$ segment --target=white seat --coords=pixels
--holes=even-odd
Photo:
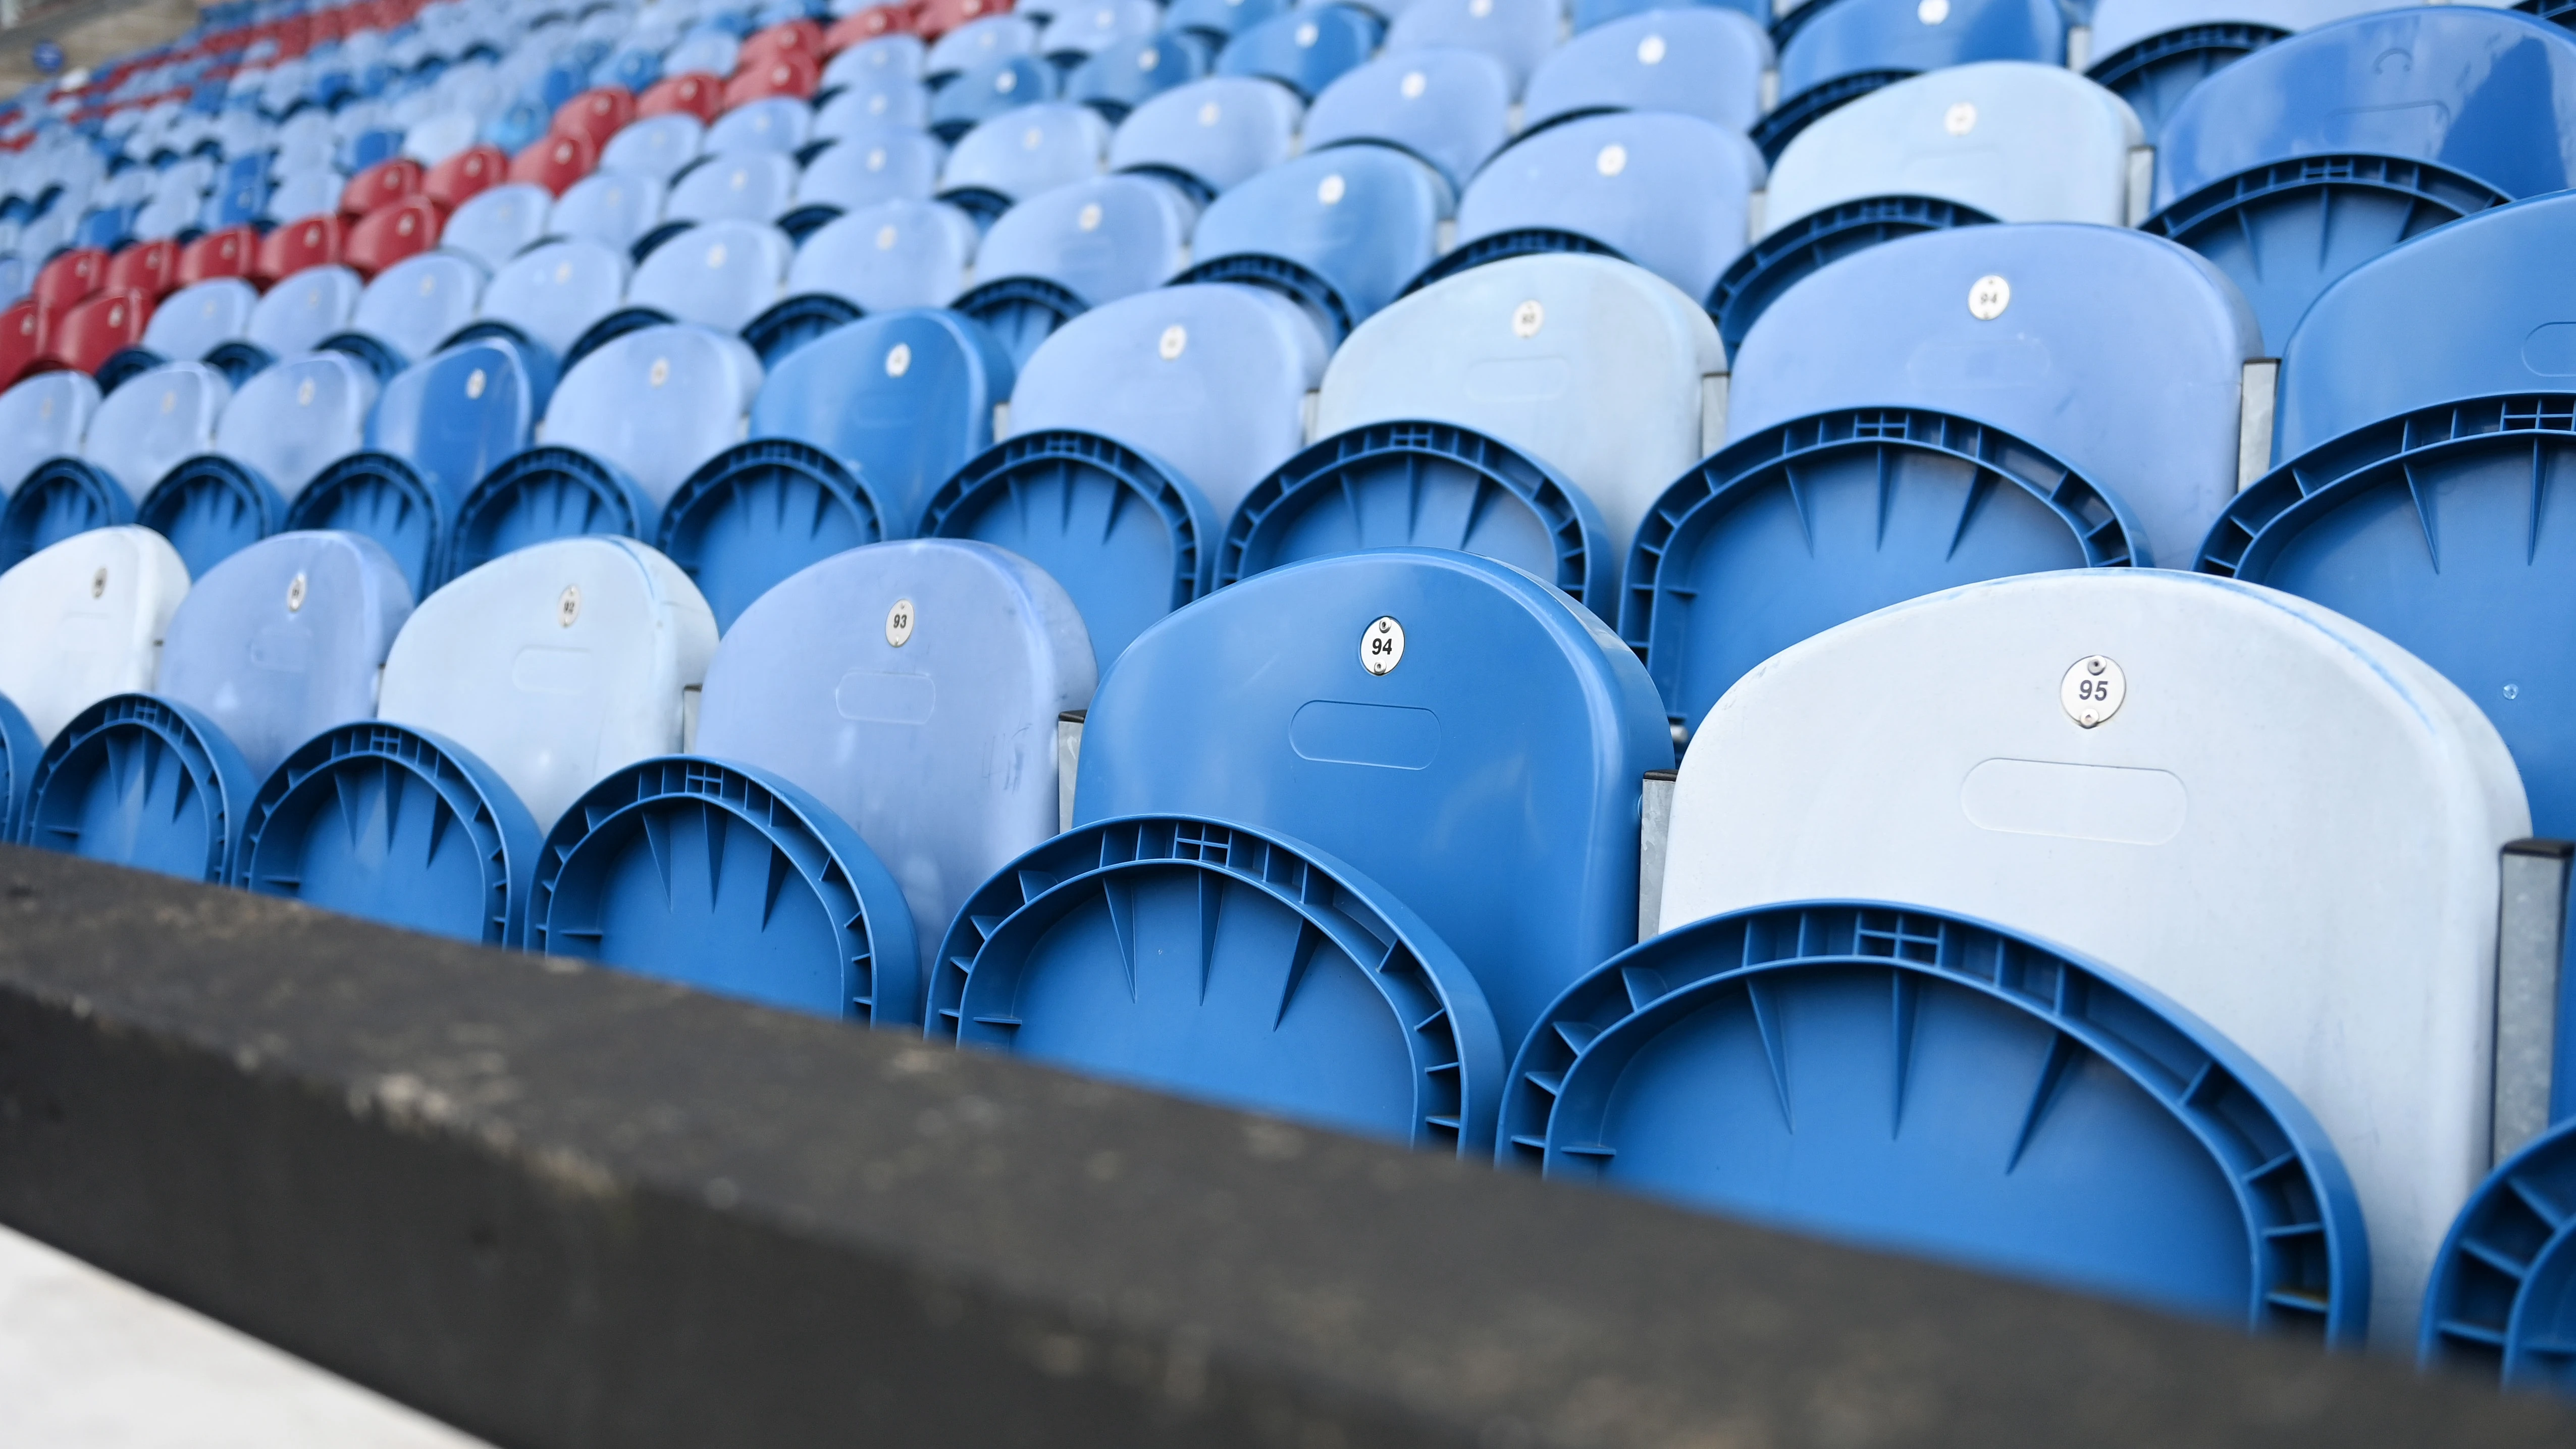
[[[172,545],[160,533],[138,526],[120,526],[77,533],[24,559],[0,575],[0,694],[17,706],[39,738],[50,741],[79,711],[112,694],[150,690],[169,618],[190,588],[187,570]]]
[[[716,623],[694,584],[667,557],[631,538],[589,536],[542,543],[510,552],[450,582],[421,603],[397,635],[385,663],[377,715],[386,721],[434,732],[473,752],[503,778],[545,830],[590,784],[622,764],[683,749],[684,694],[700,685],[717,642]]]
[[[1983,919],[2092,955],[2189,1009],[2257,1058],[2314,1112],[2349,1168],[2369,1225],[2374,1340],[2411,1348],[2428,1265],[2453,1215],[2485,1169],[2500,847],[2530,829],[2521,783],[2498,735],[2461,692],[2412,655],[2335,613],[2283,593],[2208,576],[2149,570],[2097,570],[2007,578],[1926,597],[1852,621],[1783,651],[1737,684],[1705,717],[1679,769],[1662,897],[1662,928],[1763,903],[1837,898],[1915,903]],[[2116,708],[2090,728],[2077,722],[2084,682],[2116,678]]]

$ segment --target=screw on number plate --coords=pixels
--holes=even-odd
[[[2125,699],[2125,679],[2120,666],[2105,656],[2093,655],[2079,660],[2069,668],[2061,682],[2061,704],[2068,716],[2083,728],[2092,729],[2109,720],[2119,711]]]
[[[558,622],[560,627],[569,627],[576,621],[580,607],[580,592],[577,585],[568,585],[559,597],[558,612]]]
[[[299,612],[306,599],[308,586],[306,575],[300,572],[291,579],[286,596],[286,604],[290,613]]]
[[[1364,631],[1360,651],[1361,663],[1371,675],[1382,676],[1389,674],[1401,663],[1405,649],[1405,633],[1400,623],[1391,617],[1383,616],[1373,621]]]
[[[885,636],[890,646],[898,648],[905,646],[913,634],[916,624],[916,616],[913,603],[908,599],[898,599],[890,609],[885,625]]]

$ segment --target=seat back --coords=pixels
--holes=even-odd
[[[2185,568],[2210,525],[2237,490],[2244,362],[2262,356],[2261,330],[2233,284],[2198,255],[2156,237],[2091,225],[1969,227],[1921,234],[1858,252],[1798,283],[1762,314],[1736,355],[1726,425],[1730,443],[1797,419],[1841,409],[1880,407],[1933,409],[1997,426],[2052,455],[2125,503],[2145,530],[2154,563]]]
[[[593,241],[622,252],[661,221],[668,188],[659,177],[620,171],[601,171],[576,183],[555,199],[546,224],[551,235]]]
[[[601,153],[600,169],[668,181],[703,151],[706,128],[695,116],[676,112],[638,119],[610,138]]]
[[[1375,14],[1353,5],[1330,4],[1296,8],[1236,33],[1216,59],[1218,74],[1260,76],[1279,81],[1312,102],[1339,77],[1367,61],[1378,45],[1385,25]]]
[[[0,395],[0,498],[5,498],[34,467],[51,458],[79,456],[88,425],[102,401],[99,388],[89,376],[76,372],[60,371],[40,374],[14,384]]]
[[[924,127],[930,119],[930,90],[918,77],[862,65],[844,65],[856,51],[846,54],[825,70],[824,83],[841,89],[815,112],[812,135],[817,139],[847,139],[881,126]]]
[[[1011,55],[987,60],[940,86],[928,105],[928,127],[942,139],[957,139],[978,124],[1024,107],[1058,99],[1060,87],[1058,71],[1044,60],[1030,55]]]
[[[355,271],[335,264],[307,268],[282,280],[261,297],[245,328],[246,339],[278,358],[290,358],[311,350],[328,336],[346,329],[365,284]]]
[[[821,449],[853,468],[896,527],[909,529],[938,485],[992,442],[994,406],[1012,393],[1010,360],[973,323],[944,310],[910,309],[865,316],[793,352],[769,375],[750,411],[751,438],[789,438]]]
[[[214,429],[233,392],[224,374],[207,365],[190,362],[166,364],[134,377],[103,399],[85,437],[81,456],[106,471],[138,500],[179,461],[215,450]]]
[[[960,73],[998,58],[1036,53],[1042,27],[1028,16],[997,14],[963,24],[938,37],[925,54],[923,74],[932,79]]]
[[[1505,259],[1452,276],[1393,304],[1359,327],[1335,354],[1323,380],[1314,424],[1317,439],[1383,421],[1420,420],[1458,424],[1492,437],[1551,467],[1587,495],[1600,512],[1611,560],[1623,560],[1641,518],[1667,485],[1704,454],[1702,411],[1727,363],[1713,326],[1694,301],[1639,267],[1598,256],[1553,254]]]
[[[589,239],[549,243],[521,255],[498,273],[483,293],[480,312],[484,319],[508,324],[560,358],[592,324],[616,309],[626,293],[630,265],[623,252]]]
[[[1110,142],[1107,164],[1116,171],[1142,171],[1170,178],[1201,200],[1207,200],[1290,156],[1303,108],[1295,95],[1277,82],[1252,77],[1216,76],[1177,87],[1142,103],[1122,121]]]
[[[1388,302],[1435,256],[1441,222],[1450,210],[1449,187],[1418,159],[1386,147],[1353,144],[1286,162],[1229,190],[1204,211],[1191,237],[1192,280],[1227,280],[1270,286],[1310,306],[1333,343]]]
[[[1050,103],[1022,108],[986,121],[962,137],[949,154],[940,179],[941,194],[981,192],[1002,198],[1004,204],[1098,173],[1108,146],[1109,128],[1093,109],[1069,103]]]
[[[215,430],[215,450],[252,468],[290,502],[319,471],[336,459],[362,447],[366,422],[377,396],[377,378],[362,362],[340,352],[318,352],[275,365],[246,380],[225,405]]]
[[[156,307],[145,331],[143,345],[164,358],[195,361],[224,343],[245,337],[250,317],[260,299],[256,288],[236,277],[220,277],[180,289]]]
[[[791,295],[823,294],[843,298],[867,311],[945,305],[963,289],[978,241],[975,223],[955,207],[929,201],[890,200],[854,210],[814,232],[798,250],[790,266],[786,290]]]
[[[1779,94],[1784,105],[1836,81],[1879,73],[1913,74],[1952,68],[1971,63],[2007,60],[2062,66],[2066,50],[2067,15],[2051,0],[1951,0],[1935,7],[1910,0],[1864,0],[1848,5],[1837,0],[1806,13],[1778,52]]]
[[[526,448],[537,414],[538,391],[529,363],[514,343],[502,338],[482,338],[450,348],[413,365],[385,383],[366,425],[366,447],[402,458],[438,493],[451,513],[480,478],[498,463]]]
[[[678,177],[673,183],[664,213],[671,220],[704,221],[718,219],[765,221],[787,209],[796,193],[797,169],[792,157],[770,150],[711,155]]]
[[[2485,1163],[2499,850],[2530,825],[2505,747],[2466,698],[2417,659],[2338,615],[2271,590],[2163,570],[2095,570],[2000,579],[1878,611],[1780,653],[1717,704],[1680,766],[1661,900],[1664,928],[1761,903],[1822,899],[1924,902],[2093,955],[2205,1020],[2277,1076],[2320,1120],[2352,1173],[2370,1228],[2373,1333],[2389,1344],[2410,1342],[2427,1263]],[[1825,820],[1867,820],[1863,830],[1818,830]],[[1868,701],[1848,694],[1853,677],[1874,681]]]
[[[1311,560],[1251,577],[1175,613],[1140,635],[1103,678],[1086,723],[1074,813],[1077,825],[1136,813],[1181,813],[1239,822],[1316,846],[1373,879],[1429,923],[1476,975],[1505,1039],[1517,1041],[1556,992],[1635,939],[1636,822],[1643,773],[1669,767],[1672,745],[1651,684],[1633,656],[1583,609],[1519,571],[1482,557],[1400,548]]]
[[[1690,6],[1629,16],[1580,33],[1545,57],[1529,80],[1524,96],[1523,125],[1526,132],[1592,112],[1632,109],[1686,113],[1738,132],[1748,130],[1761,117],[1761,75],[1773,65],[1773,44],[1760,24],[1738,11],[1711,6]]]
[[[412,591],[392,557],[371,539],[341,531],[276,534],[230,555],[198,579],[169,621],[154,693],[196,709],[224,730],[256,778],[265,778],[292,750],[329,726],[374,716],[379,675],[392,641],[414,606]]]
[[[88,530],[45,547],[0,573],[0,696],[15,704],[40,742],[52,740],[78,712],[110,695],[151,689],[167,624],[190,587],[186,568],[168,541],[150,529],[129,525]]]
[[[736,620],[707,671],[696,753],[770,770],[805,789],[855,827],[900,884],[916,924],[925,978],[944,929],[966,897],[1010,860],[1057,833],[1059,800],[1054,744],[1057,715],[1089,703],[1095,679],[1090,645],[1071,598],[1039,567],[1003,549],[969,541],[921,540],[874,544],[834,555],[774,586]],[[818,649],[816,628],[832,620]]]
[[[1558,42],[1562,11],[1556,0],[1410,0],[1394,18],[1385,38],[1385,54],[1399,56],[1437,48],[1464,49],[1490,55],[1506,68],[1513,98],[1517,100],[1532,74]]]
[[[1038,52],[1050,58],[1076,58],[1091,55],[1122,39],[1151,35],[1161,27],[1161,6],[1154,0],[1100,0],[1096,3],[1066,5],[1048,21],[1038,40]]]
[[[449,219],[441,236],[441,246],[473,257],[488,270],[496,270],[547,233],[553,198],[540,186],[516,183],[484,189],[460,206]]]
[[[1127,38],[1091,54],[1066,80],[1065,98],[1095,107],[1108,117],[1122,117],[1156,95],[1205,77],[1209,58],[1198,39],[1166,31]]]
[[[794,198],[797,205],[831,205],[850,211],[888,199],[925,200],[933,193],[946,149],[926,132],[893,128],[853,133],[816,156],[798,176]]]
[[[657,507],[699,466],[741,437],[745,414],[763,374],[756,356],[737,338],[692,324],[651,326],[619,336],[584,356],[564,377],[548,405],[540,437],[543,443],[578,449],[623,471]]]
[[[1023,359],[1055,326],[1084,307],[1100,305],[1161,284],[1185,262],[1195,209],[1178,190],[1155,176],[1116,175],[1060,187],[1020,203],[995,222],[976,253],[977,289],[958,302],[961,309],[988,322]]]
[[[482,265],[466,256],[444,251],[415,255],[388,268],[369,283],[358,299],[350,320],[350,329],[388,343],[405,361],[426,356],[448,337],[475,317],[486,278]]]
[[[811,137],[815,113],[803,100],[783,95],[754,101],[738,107],[718,119],[707,131],[703,146],[709,154],[723,156],[760,152],[791,155]]]
[[[1306,116],[1301,137],[1308,153],[1353,141],[1394,145],[1431,163],[1453,187],[1462,188],[1506,141],[1513,86],[1510,71],[1493,57],[1472,51],[1444,49],[1384,57],[1346,72],[1317,95]]]
[[[1765,170],[1760,154],[1741,134],[1692,116],[1651,111],[1587,117],[1554,126],[1511,147],[1481,170],[1458,204],[1457,244],[1461,250],[1506,237],[1568,232],[1599,243],[1670,282],[1693,299],[1707,298],[1721,271],[1743,250],[1748,233],[1751,193],[1762,186]]]
[[[691,227],[655,249],[638,266],[628,290],[628,305],[655,308],[675,319],[735,332],[776,302],[796,249],[783,232],[761,221],[718,220]]]
[[[713,617],[684,573],[652,549],[631,539],[593,536],[543,542],[508,553],[459,577],[421,601],[395,639],[386,659],[377,715],[389,722],[429,731],[470,751],[508,783],[542,829],[607,771],[643,758],[682,751],[687,694],[699,686],[718,639]]]

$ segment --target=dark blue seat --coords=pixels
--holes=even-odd
[[[1882,86],[1908,76],[1976,62],[2013,60],[2060,66],[2065,62],[2068,13],[2053,0],[1810,0],[1776,27],[1779,100],[1750,133],[1766,156],[1776,160],[1791,140],[1822,116]]]
[[[1206,209],[1191,237],[1193,264],[1180,281],[1236,282],[1269,287],[1304,305],[1331,346],[1387,302],[1432,261],[1451,200],[1448,185],[1423,162],[1387,147],[1350,144],[1283,163],[1231,189]]]
[[[1772,46],[1762,27],[1743,12],[1706,4],[1647,11],[1586,30],[1545,57],[1529,80],[1523,102],[1523,133],[1601,111],[1648,110],[1687,113],[1739,132],[1749,130],[1761,117],[1761,78],[1772,62]]]
[[[1316,98],[1304,122],[1303,143],[1308,153],[1355,141],[1392,145],[1428,161],[1453,187],[1462,189],[1507,139],[1511,89],[1509,73],[1500,62],[1474,51],[1439,50],[1404,56],[1389,55],[1347,72]]]
[[[986,325],[1019,364],[1057,327],[1084,310],[1161,284],[1179,269],[1188,252],[1195,209],[1175,188],[1156,177],[1120,174],[1059,187],[1018,204],[995,222],[976,252],[977,285],[955,300],[955,309]]]
[[[1220,49],[1235,36],[1292,8],[1287,0],[1175,0],[1165,11],[1165,25],[1199,38],[1212,47]]]
[[[2377,8],[2366,0],[2233,0],[2223,5],[2194,0],[2102,0],[2091,15],[2091,61],[2085,72],[2132,104],[2150,144],[2160,136],[2163,121],[2198,82],[2242,56],[2300,30]]]
[[[1218,55],[1214,69],[1221,75],[1256,76],[1278,81],[1312,102],[1339,77],[1367,61],[1377,48],[1385,25],[1376,15],[1352,5],[1332,4],[1290,9],[1237,32]]]

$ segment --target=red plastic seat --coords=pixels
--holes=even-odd
[[[665,78],[646,90],[637,100],[638,118],[678,112],[692,114],[703,122],[712,122],[721,110],[723,81],[707,72],[690,72]]]
[[[0,388],[15,384],[34,364],[47,334],[46,315],[32,297],[27,297],[0,312]]]
[[[912,33],[914,21],[911,6],[887,4],[872,6],[841,18],[826,32],[822,48],[827,59],[860,44],[888,35]]]
[[[819,57],[823,39],[823,29],[813,20],[801,18],[780,23],[756,32],[744,41],[738,51],[737,76],[752,69],[757,62],[794,55]]]
[[[612,135],[635,118],[637,107],[635,95],[623,87],[603,85],[584,92],[565,102],[555,113],[550,124],[551,134],[582,136],[596,148],[603,147]]]
[[[597,168],[599,149],[587,138],[578,134],[556,134],[548,137],[522,151],[511,164],[509,176],[510,181],[537,184],[558,195]]]
[[[92,374],[118,350],[140,343],[154,305],[149,295],[139,290],[100,291],[66,312],[57,324],[46,330],[37,354],[37,368],[54,365]]]
[[[811,51],[781,55],[743,67],[726,86],[723,99],[724,109],[729,110],[754,101],[783,96],[810,98],[819,84],[820,65],[816,55]]]
[[[413,196],[374,210],[348,229],[343,260],[368,278],[396,263],[435,247],[444,219],[437,205],[424,196]]]
[[[418,161],[407,157],[394,157],[370,166],[351,179],[344,190],[340,205],[343,214],[353,217],[368,215],[388,205],[419,193],[425,180],[425,170]]]
[[[273,230],[260,243],[251,275],[264,286],[308,267],[342,261],[345,247],[345,223],[338,217],[312,217]]]
[[[30,288],[30,294],[45,312],[58,315],[100,289],[110,258],[103,249],[81,248],[60,253],[42,267]]]
[[[1013,0],[924,0],[915,13],[914,32],[927,41],[934,40],[971,21],[1010,12]]]
[[[475,195],[502,182],[508,171],[510,157],[496,146],[480,143],[447,157],[426,172],[420,193],[451,211]]]
[[[164,239],[132,245],[112,257],[102,283],[102,290],[139,290],[157,299],[178,287],[179,243]]]
[[[182,287],[213,278],[249,276],[254,270],[261,237],[254,226],[243,224],[207,233],[181,249],[177,271],[177,284]]]

